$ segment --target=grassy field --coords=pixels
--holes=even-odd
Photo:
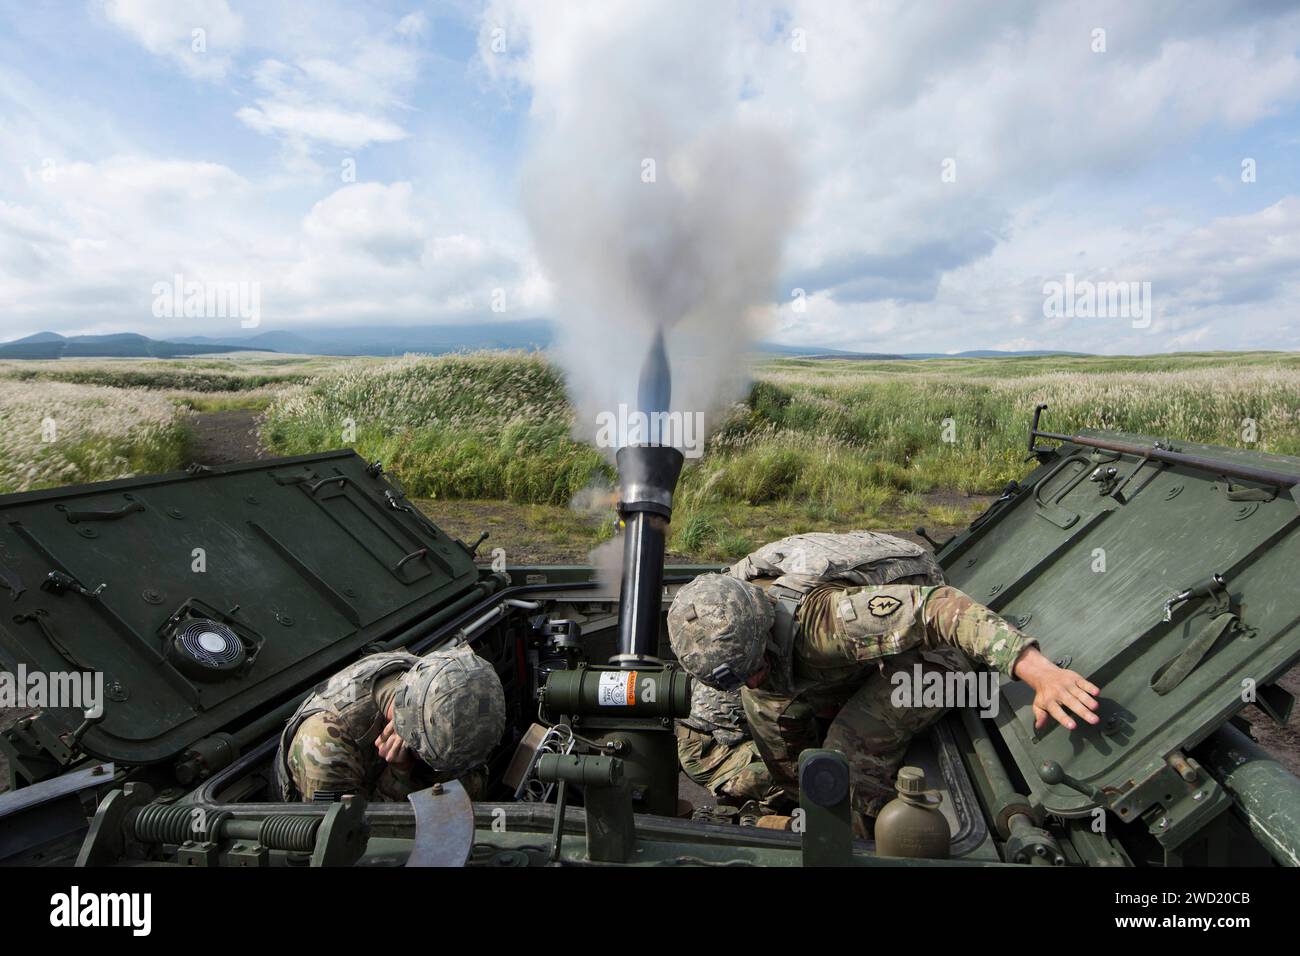
[[[177,469],[187,463],[189,412],[231,408],[265,408],[280,390],[331,367],[328,360],[254,354],[225,359],[150,360],[120,359],[0,362],[0,494]]]
[[[167,399],[143,390],[108,388],[52,382],[35,389],[21,382],[0,381],[0,492],[19,491],[173,468],[183,449],[185,438],[177,407]]]
[[[1023,474],[1025,427],[1034,404],[1047,403],[1053,429],[1110,428],[1233,446],[1244,445],[1282,453],[1300,454],[1300,355],[1256,353],[1189,355],[1149,358],[1024,358],[880,362],[777,360],[760,365],[750,395],[725,415],[703,458],[688,464],[681,480],[673,524],[673,547],[680,552],[724,558],[741,554],[765,537],[825,526],[903,527],[920,522],[943,528],[962,524],[1010,480]],[[490,353],[347,365],[285,391],[267,408],[262,435],[269,447],[280,453],[299,453],[339,445],[346,436],[364,455],[385,460],[413,496],[440,499],[488,499],[535,505],[592,507],[594,537],[613,532],[607,520],[612,468],[595,450],[570,438],[572,416],[557,372],[536,355]]]
[[[687,464],[678,493],[671,544],[676,553],[719,559],[740,555],[764,539],[817,527],[905,528],[920,523],[943,531],[963,524],[1010,480],[1023,474],[1025,431],[1034,404],[1047,403],[1049,429],[1107,428],[1300,455],[1300,355],[1281,353],[1214,353],[1152,357],[956,359],[881,362],[777,360],[760,364],[749,396],[724,414],[703,458]],[[491,521],[511,514],[584,549],[612,534],[612,468],[597,450],[572,439],[572,414],[559,372],[537,354],[480,353],[385,360],[249,355],[188,360],[0,363],[0,419],[6,432],[0,490],[14,490],[177,467],[184,464],[187,422],[191,413],[248,408],[260,414],[262,442],[274,454],[297,454],[351,445],[368,458],[379,458],[432,513],[471,519],[501,505]],[[51,412],[63,425],[58,443],[41,442],[41,422]],[[470,512],[447,503],[474,503]]]

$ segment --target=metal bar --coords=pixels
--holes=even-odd
[[[1224,476],[1235,477],[1290,488],[1300,485],[1300,476],[1287,474],[1243,464],[1228,463],[1172,451],[1154,446],[1143,446],[1082,436],[1072,436],[1035,430],[1031,432],[1031,439],[1041,438],[1091,447],[1144,457],[1173,464],[1178,464]]]
[[[1231,725],[1224,725],[1214,732],[1198,754],[1206,766],[1232,796],[1244,815],[1253,834],[1280,865],[1287,867],[1300,866],[1300,781],[1269,754]]]
[[[1026,815],[1030,813],[1028,799],[1017,791],[1012,783],[989,735],[975,711],[970,708],[958,708],[960,720],[972,744],[972,752],[987,782],[992,802],[988,809],[1001,838],[1006,839],[1012,831],[1011,820],[1012,815]]]

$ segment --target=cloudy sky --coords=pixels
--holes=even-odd
[[[337,325],[438,323],[554,316],[560,298],[524,216],[521,185],[541,120],[586,108],[594,80],[565,73],[600,43],[620,69],[620,96],[598,100],[653,133],[664,102],[691,115],[672,118],[677,130],[741,121],[782,138],[799,166],[798,210],[767,305],[770,340],[885,352],[1052,348],[1113,352],[1300,347],[1300,16],[1293,3],[1088,3],[752,2],[732,6],[610,0],[584,11],[520,1],[384,3],[205,0],[69,0],[5,6],[0,13],[0,339],[43,331],[240,335],[238,318],[155,318],[153,287],[162,280],[258,283],[263,330]],[[1045,287],[1070,283],[1149,283],[1152,320],[1044,313]]]

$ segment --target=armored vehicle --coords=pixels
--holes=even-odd
[[[1293,700],[1275,681],[1300,658],[1300,459],[1105,431],[1062,436],[1040,430],[1039,408],[1030,427],[1028,470],[964,531],[934,545],[948,580],[1040,639],[1046,653],[1102,686],[1100,724],[1069,732],[1056,725],[1035,731],[1026,687],[1003,681],[995,715],[958,708],[915,740],[907,759],[940,795],[951,838],[943,854],[885,857],[851,832],[844,758],[833,751],[806,751],[801,762],[801,802],[787,830],[741,825],[724,812],[681,803],[672,725],[687,712],[691,684],[670,654],[664,618],[675,589],[712,566],[663,566],[664,535],[681,456],[670,449],[635,445],[619,452],[625,556],[622,581],[600,580],[589,567],[492,567],[415,507],[381,465],[341,451],[0,497],[1,663],[10,673],[102,681],[102,709],[48,706],[3,733],[11,791],[0,797],[0,860],[13,864],[257,866],[360,865],[845,865],[1052,866],[1295,865],[1300,859],[1300,782],[1246,736],[1240,714],[1248,706],[1285,722]],[[488,795],[473,803],[458,782],[431,787],[402,804],[343,799],[286,805],[273,797],[271,763],[283,723],[314,685],[361,656],[385,648],[420,652],[465,642],[495,666],[508,698],[507,730],[490,762]]]

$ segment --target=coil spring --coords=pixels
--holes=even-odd
[[[200,814],[204,812],[199,808],[183,805],[150,804],[143,807],[135,817],[133,827],[135,839],[145,843],[170,843],[179,844],[195,838],[194,822],[196,809]]]
[[[219,821],[226,813],[213,814],[203,808],[186,805],[149,804],[142,808],[134,819],[133,828],[134,838],[143,843],[180,844],[190,840],[219,838]],[[274,814],[263,821],[258,832],[258,841],[269,849],[296,851],[308,851],[313,850],[321,820],[319,816]]]
[[[271,815],[264,820],[259,830],[259,842],[267,848],[294,851],[309,851],[315,848],[317,832],[322,821],[322,817],[306,815]]]

